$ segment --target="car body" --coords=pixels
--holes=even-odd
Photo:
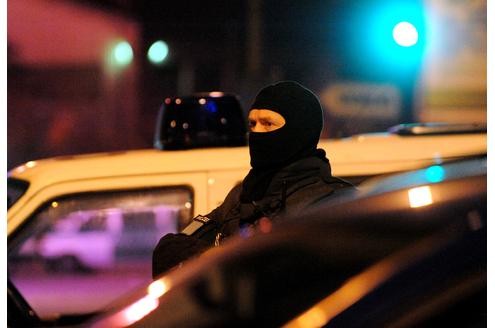
[[[247,146],[217,148],[178,150],[161,150],[155,149],[61,157],[29,162],[9,172],[8,187],[9,204],[7,229],[8,237],[8,264],[9,276],[28,302],[41,317],[81,315],[101,311],[105,306],[138,286],[151,280],[151,252],[158,239],[168,232],[178,232],[194,215],[207,213],[220,204],[229,190],[245,176],[249,169],[249,154]],[[449,133],[418,135],[405,135],[398,133],[366,134],[338,140],[322,140],[319,146],[325,150],[331,162],[333,174],[357,184],[368,178],[439,164],[467,157],[483,157],[486,153],[486,132],[464,131],[457,134]]]
[[[109,309],[106,313],[89,320],[90,327],[175,327],[184,326],[207,327],[230,326],[342,327],[395,326],[405,327],[464,324],[468,326],[486,326],[487,204],[486,159],[442,165],[443,178],[432,182],[428,168],[392,176],[365,184],[361,191],[347,199],[331,200],[299,217],[294,217],[246,239],[240,236],[220,248],[212,250],[165,275]]]
[[[233,147],[168,151],[151,149],[59,157],[28,162],[10,171],[8,186],[25,185],[24,189],[9,208],[8,215],[8,231],[9,235],[41,204],[54,198],[69,194],[97,191],[141,188],[158,186],[191,185],[195,194],[193,214],[209,212],[221,203],[227,192],[249,172],[249,153],[247,147]],[[407,136],[389,133],[364,134],[342,139],[323,139],[318,146],[325,150],[332,166],[332,173],[337,176],[358,182],[365,178],[377,175],[399,172],[466,157],[486,154],[487,144],[486,133],[424,135],[418,136]]]

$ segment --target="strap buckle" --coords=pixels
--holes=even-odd
[[[189,236],[193,234],[202,227],[207,224],[210,220],[208,217],[200,215],[194,217],[192,221],[188,226],[183,229],[181,233],[182,233]]]

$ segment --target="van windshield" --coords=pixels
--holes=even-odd
[[[29,183],[25,181],[18,179],[12,178],[8,178],[7,181],[7,205],[8,209],[15,204],[20,197],[26,192],[29,186]]]

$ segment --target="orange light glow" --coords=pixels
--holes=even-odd
[[[431,190],[429,186],[422,186],[424,187],[419,187],[413,188],[408,191],[409,199],[409,203],[411,208],[415,208],[429,205],[433,203],[432,197]]]
[[[124,315],[127,326],[128,325],[132,324],[141,319],[152,311],[158,307],[159,303],[157,298],[147,295],[146,297],[142,298],[131,305],[124,310]]]
[[[263,233],[267,233],[271,232],[272,228],[272,222],[266,217],[264,217],[259,220],[259,230]]]
[[[178,105],[182,103],[182,100],[179,98],[178,97],[175,101],[176,104]]]
[[[92,326],[94,328],[119,327],[126,327],[135,323],[143,318],[154,310],[159,306],[159,298],[169,291],[171,285],[169,280],[165,277],[151,283],[147,289],[147,295],[107,319]]]
[[[300,316],[297,320],[300,327],[321,327],[327,322],[325,312],[321,309],[317,307],[314,307],[307,311],[304,316]]]
[[[209,95],[211,97],[220,97],[224,96],[224,93],[223,92],[215,91],[214,92],[210,92]]]
[[[284,325],[287,328],[299,328],[320,327],[326,324],[333,318],[353,304],[371,290],[375,288],[386,279],[394,272],[394,265],[387,260],[372,267],[368,270],[348,280],[345,284],[323,300],[296,318]]]
[[[155,298],[158,298],[165,294],[169,289],[169,285],[165,279],[164,277],[163,279],[157,280],[152,283],[149,285],[147,290],[149,295]]]
[[[203,105],[206,104],[206,99],[202,98],[200,99],[199,100],[199,104]]]

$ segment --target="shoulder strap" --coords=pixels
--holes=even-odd
[[[211,221],[208,217],[200,215],[198,215],[191,220],[193,221],[180,232],[184,234],[190,236],[196,232]]]
[[[216,233],[218,229],[226,219],[228,215],[238,203],[241,188],[239,184],[230,190],[223,203],[205,216],[201,215],[198,215],[192,219],[191,223],[184,228],[180,233],[206,240],[210,240]]]

